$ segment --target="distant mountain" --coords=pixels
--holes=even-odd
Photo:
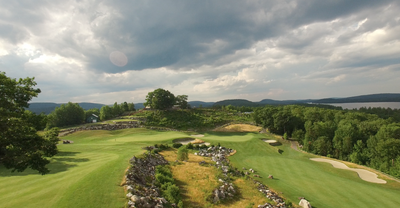
[[[311,101],[314,103],[353,103],[372,102],[400,102],[400,93],[384,93],[380,94],[375,94],[356,96],[344,98],[328,98],[317,100]]]
[[[60,107],[62,104],[53,103],[47,102],[49,103],[29,103],[29,107],[26,109],[38,114],[42,113],[49,114],[57,108],[55,107]],[[90,103],[84,102],[82,103],[78,103],[84,110],[93,109],[91,108],[96,108],[100,109],[105,104]]]
[[[214,103],[215,102],[211,102],[195,101],[190,101],[187,103],[189,103],[191,107],[200,107],[200,105],[203,107],[212,107]]]
[[[259,102],[253,102],[248,100],[242,99],[232,99],[219,101],[214,103],[214,102],[193,101],[187,102],[193,107],[198,107],[202,104],[202,107],[223,106],[231,105],[234,106],[243,106],[254,107],[268,105],[279,105],[302,104],[312,103],[315,104],[344,103],[350,103],[373,102],[400,102],[400,93],[383,93],[379,94],[362,95],[344,98],[333,98],[315,99],[293,100],[280,100],[264,99]],[[47,102],[45,103],[30,103],[29,110],[35,113],[39,114],[43,112],[47,114],[51,113],[57,107],[61,106],[61,104]],[[77,103],[86,110],[94,108],[101,108],[104,104],[81,102],[83,103]],[[135,103],[135,108],[138,109],[144,108],[144,103]]]
[[[213,106],[225,106],[229,105],[236,106],[244,106],[253,107],[262,106],[263,104],[250,101],[243,99],[231,99],[229,100],[225,100],[219,101],[213,104]]]

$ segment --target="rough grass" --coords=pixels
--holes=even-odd
[[[214,131],[221,132],[258,132],[263,128],[257,126],[246,124],[232,124],[227,126],[214,129]]]
[[[205,160],[208,164],[213,162],[208,158],[190,154],[187,162],[180,163],[177,165],[171,167],[174,179],[181,190],[183,204],[184,202],[185,207],[192,208],[217,207],[226,208],[241,208],[245,207],[252,202],[256,205],[263,204],[268,201],[257,189],[257,188],[253,182],[249,180],[245,180],[241,178],[237,179],[232,183],[238,187],[238,199],[229,201],[216,205],[214,205],[207,201],[206,199],[218,185],[217,176],[218,172],[215,167],[205,166],[200,166],[198,163]],[[175,161],[177,157],[176,150],[171,150],[169,151],[164,151],[160,153],[169,161]]]

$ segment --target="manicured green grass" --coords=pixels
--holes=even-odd
[[[128,129],[130,130],[108,131],[86,131],[78,132],[62,138],[74,141],[74,144],[62,145],[58,146],[60,153],[54,158],[49,166],[51,173],[43,176],[29,170],[21,173],[12,173],[3,167],[0,167],[0,207],[4,208],[7,207],[124,207],[125,202],[123,189],[120,185],[124,175],[124,171],[128,166],[129,159],[134,155],[140,154],[143,151],[141,147],[170,140],[187,135],[179,132],[163,132],[151,131],[143,129]]]
[[[130,158],[143,152],[141,147],[151,145],[155,143],[167,143],[172,144],[172,140],[176,138],[188,137],[189,134],[178,132],[161,132],[142,129],[130,129],[114,131],[81,131],[62,138],[75,142],[68,145],[59,145],[60,154],[53,158],[51,163],[48,167],[53,171],[49,174],[43,176],[29,170],[22,173],[12,173],[0,166],[0,207],[124,207],[126,202],[123,189],[120,185]],[[374,184],[361,180],[355,172],[333,168],[330,164],[316,162],[309,160],[310,155],[292,150],[289,145],[273,146],[259,140],[270,136],[254,133],[232,133],[208,132],[200,139],[213,144],[221,143],[221,145],[235,149],[237,153],[229,158],[234,165],[239,169],[243,167],[255,169],[263,178],[259,179],[265,184],[278,192],[283,192],[283,196],[298,204],[298,197],[305,197],[310,200],[312,206],[317,208],[328,207],[400,207],[400,183],[392,182],[385,184]],[[278,148],[284,150],[282,154],[278,153]],[[267,178],[270,174],[274,176],[273,180]]]
[[[375,184],[361,180],[355,172],[333,168],[329,163],[320,163],[309,160],[309,158],[314,156],[296,151],[290,148],[289,144],[274,147],[260,140],[261,137],[264,138],[268,136],[264,135],[253,135],[253,139],[247,141],[248,135],[242,135],[247,142],[238,142],[237,134],[231,134],[234,139],[231,143],[227,138],[229,133],[223,137],[203,137],[202,140],[214,143],[219,142],[224,146],[237,150],[237,153],[229,158],[234,165],[241,170],[243,167],[255,169],[262,178],[260,180],[265,184],[278,192],[283,192],[283,196],[293,202],[299,203],[298,197],[304,197],[309,200],[313,207],[322,207],[326,208],[347,207],[351,208],[356,207],[400,207],[400,183],[389,181],[388,184]],[[268,179],[268,175],[273,175],[275,179]],[[283,150],[282,154],[278,153],[278,149]]]

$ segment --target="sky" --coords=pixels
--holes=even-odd
[[[400,81],[400,1],[374,0],[271,0],[267,1],[245,0],[204,0],[200,1],[186,0],[112,0],[20,0],[16,1],[0,0],[0,71],[13,78],[34,77],[42,92],[32,102],[90,102],[108,104],[124,102],[144,102],[148,92],[162,87],[176,95],[188,95],[190,101],[217,101],[227,99],[244,99],[255,101],[266,99],[284,100],[293,99],[314,99],[332,97],[343,97],[379,93],[399,93]]]

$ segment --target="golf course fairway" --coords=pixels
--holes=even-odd
[[[143,152],[142,147],[158,143],[172,144],[172,140],[191,135],[180,132],[165,132],[142,129],[129,129],[127,130],[105,131],[82,131],[61,138],[74,141],[74,144],[62,144],[58,146],[59,154],[52,158],[48,167],[51,171],[49,175],[42,175],[30,170],[20,173],[0,167],[0,208],[21,207],[124,207],[126,202],[123,189],[120,185],[130,158]],[[238,152],[229,158],[232,164],[239,169],[246,168],[253,168],[262,178],[258,179],[285,198],[297,204],[299,197],[304,197],[310,201],[312,206],[317,208],[356,207],[400,207],[400,183],[385,178],[386,184],[371,183],[360,179],[356,172],[334,168],[331,164],[315,162],[308,159],[315,156],[290,149],[290,144],[284,143],[280,146],[272,146],[261,139],[277,139],[265,134],[251,133],[205,132],[198,132],[205,135],[201,139],[212,144],[217,144],[234,149]],[[268,175],[273,175],[275,179],[268,179]]]

